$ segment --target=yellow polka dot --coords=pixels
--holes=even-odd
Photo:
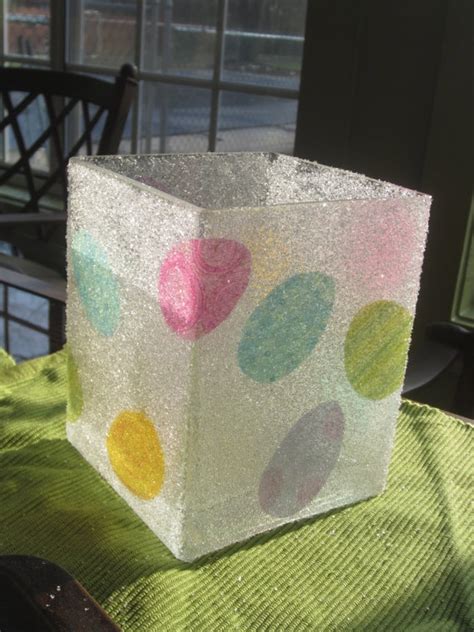
[[[287,245],[275,232],[270,229],[262,230],[257,230],[244,241],[251,254],[252,260],[252,271],[249,289],[257,298],[263,298],[277,285],[285,278],[289,275],[290,268],[296,264],[291,255]]]
[[[147,500],[154,498],[160,491],[164,478],[164,457],[159,438],[153,423],[143,412],[129,411],[123,411],[115,419],[110,427],[107,439],[107,449],[113,470],[125,486],[138,497]]]

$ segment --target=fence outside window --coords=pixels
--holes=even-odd
[[[143,0],[4,0],[1,18],[1,57],[4,64],[63,69],[113,78],[121,64],[128,61],[137,65],[140,80],[139,93],[126,127],[121,147],[123,153],[261,150],[292,153],[294,138],[306,8],[305,0]],[[3,159],[9,160],[13,140],[3,138]],[[41,112],[31,112],[31,126],[41,116]]]

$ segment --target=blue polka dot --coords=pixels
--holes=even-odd
[[[238,360],[241,370],[250,378],[261,383],[270,383],[280,379],[296,369],[312,352],[325,329],[332,310],[335,293],[335,285],[332,278],[323,274],[315,272],[292,276],[273,290],[257,307],[248,320],[244,328],[238,351]]]
[[[92,326],[100,333],[105,336],[112,336],[119,324],[120,318],[120,293],[118,281],[110,269],[107,260],[107,255],[103,247],[87,231],[79,230],[72,239],[72,260],[74,279],[86,314]]]

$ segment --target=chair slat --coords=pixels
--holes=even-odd
[[[21,114],[39,95],[36,93],[31,93],[26,96],[21,102],[16,105],[13,109],[0,123],[0,132],[2,132],[7,126],[11,124],[13,120]]]
[[[66,200],[67,196],[66,172],[66,168],[64,156],[64,152],[59,132],[58,118],[56,115],[52,98],[49,94],[43,94],[45,101],[50,121],[51,134],[56,153],[56,158],[58,166],[58,170],[61,176],[61,183],[62,183],[64,199]],[[77,101],[73,99],[68,105],[72,102]]]
[[[0,86],[8,86],[9,91],[45,93],[52,95],[79,99],[83,98],[90,102],[100,106],[104,106],[108,109],[116,106],[117,96],[114,83],[89,76],[75,73],[35,69],[29,69],[25,72],[18,72],[18,68],[10,68],[0,67]]]
[[[58,349],[63,340],[63,308],[61,304],[65,299],[65,283],[63,277],[65,270],[64,231],[65,215],[56,213],[43,216],[39,209],[51,208],[52,189],[59,182],[64,186],[66,177],[65,168],[67,160],[84,147],[90,155],[94,150],[93,131],[104,114],[104,125],[98,137],[99,152],[109,154],[117,153],[125,122],[137,87],[135,68],[125,63],[113,83],[105,80],[75,73],[23,68],[0,68],[0,96],[3,95],[4,107],[0,109],[0,132],[11,125],[21,158],[14,165],[0,166],[0,184],[17,174],[25,177],[28,186],[20,198],[12,197],[12,189],[16,187],[14,179],[3,189],[5,200],[0,200],[4,211],[13,213],[0,216],[2,238],[12,244],[22,263],[40,264],[46,272],[38,277],[29,266],[17,271],[5,261],[0,261],[0,282],[4,283],[6,295],[8,284],[50,299],[49,324],[50,350]],[[39,137],[27,148],[28,141],[21,131],[25,116],[18,118],[35,99],[40,103],[41,95],[45,98],[47,119],[43,116],[43,110],[38,111]],[[32,167],[32,157],[49,138],[53,153],[49,173],[39,175]],[[64,137],[65,122],[80,100],[85,130],[75,129],[75,118],[70,117],[71,124],[66,130],[72,134],[72,149],[65,148]],[[14,105],[9,93],[26,92],[26,97]],[[5,341],[8,345],[8,301],[5,299]],[[55,271],[60,279],[50,277],[49,271]],[[92,116],[91,104],[98,107],[98,111]],[[26,203],[26,192],[30,198]]]
[[[28,292],[35,295],[66,303],[66,281],[59,279],[46,279],[44,280],[35,278],[30,275],[23,274],[15,271],[0,267],[0,282],[12,287]]]
[[[37,204],[38,200],[55,184],[62,171],[62,167],[60,166],[53,171],[45,181],[37,190],[33,198],[24,207],[25,211],[30,210],[31,206]],[[86,136],[96,124],[104,112],[106,108],[99,108],[93,118],[92,118],[88,127],[79,138],[72,148],[67,154],[65,158],[65,163],[76,154],[85,141]]]
[[[67,218],[65,212],[52,212],[48,213],[40,212],[27,213],[23,212],[18,212],[14,213],[0,213],[0,226],[24,224],[42,224],[46,223],[51,224],[61,224],[65,223]]]
[[[85,127],[83,134],[79,137],[77,141],[74,145],[69,152],[67,156],[67,160],[77,154],[78,151],[88,136],[90,137],[93,130],[95,126],[99,121],[105,111],[105,107],[100,107],[89,122]]]
[[[13,164],[0,175],[0,185],[4,184],[9,179],[18,172],[21,167],[28,171],[29,165],[29,160],[36,152],[48,139],[54,131],[55,127],[61,124],[78,102],[78,99],[72,99],[58,116],[52,120],[49,114],[50,124],[28,149],[24,148],[18,161]]]
[[[25,164],[25,175],[28,189],[32,203],[33,208],[37,211],[39,210],[37,202],[33,174],[28,160]],[[15,116],[12,120],[11,124],[17,144],[19,150],[22,155],[27,152],[22,132]],[[2,90],[2,98],[9,114],[13,114],[14,107],[12,103],[10,95],[6,90]]]
[[[89,104],[85,100],[81,100],[85,127],[86,130],[90,130],[90,119]],[[92,155],[92,138],[91,133],[88,132],[86,138],[86,146],[88,155]]]

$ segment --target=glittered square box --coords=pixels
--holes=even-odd
[[[178,558],[188,561],[287,522],[299,520],[376,495],[385,487],[419,283],[430,202],[427,196],[358,175],[282,155],[246,153],[75,158],[69,168],[68,273],[67,323],[69,391],[67,432],[69,440]]]

